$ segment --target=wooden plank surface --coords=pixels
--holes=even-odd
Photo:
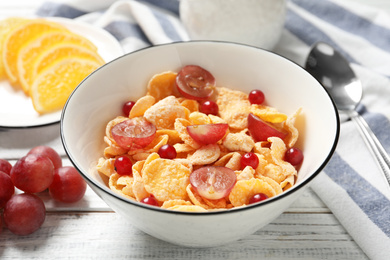
[[[94,212],[90,208],[73,210],[64,208],[60,211],[55,208],[49,208],[45,222],[40,230],[28,236],[16,236],[5,228],[0,236],[0,259],[7,259],[76,259],[186,259],[332,259],[368,259],[365,255],[331,213],[310,188],[284,213],[264,228],[241,240],[221,247],[200,249],[196,248],[186,248],[170,244],[154,238],[146,234],[127,223],[120,216],[104,206],[105,202],[99,203],[100,198],[91,192],[86,194],[85,200],[94,204],[99,210]]]

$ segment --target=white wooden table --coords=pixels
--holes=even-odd
[[[19,236],[12,234],[8,229],[3,228],[0,238],[0,259],[126,259],[255,259],[368,259],[365,255],[334,216],[310,188],[285,212],[277,219],[252,235],[233,243],[221,247],[201,249],[181,247],[164,242],[146,234],[127,223],[117,214],[112,211],[89,187],[85,196],[80,202],[68,205],[54,202],[46,192],[38,194],[44,200],[47,210],[45,222],[39,230],[29,236]],[[64,165],[71,165],[70,161],[64,156]]]

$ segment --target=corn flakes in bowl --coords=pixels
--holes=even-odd
[[[235,241],[256,231],[276,218],[293,203],[326,164],[335,150],[339,133],[339,121],[337,112],[331,98],[320,84],[299,66],[276,54],[253,47],[232,43],[199,41],[167,44],[148,48],[125,55],[103,66],[86,78],[71,95],[63,111],[61,122],[61,138],[69,158],[94,191],[115,211],[122,216],[124,221],[155,237],[176,244],[193,247],[211,247]]]

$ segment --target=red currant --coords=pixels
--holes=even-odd
[[[251,152],[248,152],[241,157],[241,162],[240,160],[241,165],[241,169],[243,169],[247,166],[251,166],[254,170],[255,169],[257,168],[259,164],[259,160],[256,154]]]
[[[264,93],[260,90],[254,90],[249,93],[249,97],[248,97],[251,104],[262,104],[264,102],[265,98]]]
[[[159,148],[158,153],[161,158],[168,159],[172,159],[176,158],[177,154],[176,150],[172,145],[166,144]]]
[[[302,151],[300,149],[296,148],[293,147],[293,148],[288,149],[285,154],[284,160],[290,163],[291,165],[296,166],[301,164],[304,158]]]
[[[249,203],[250,204],[256,203],[264,200],[268,199],[268,196],[262,193],[258,193],[254,195],[250,198]]]
[[[132,164],[131,160],[128,157],[122,156],[118,157],[117,157],[114,163],[114,165],[116,172],[120,175],[131,175],[132,173]]]
[[[124,115],[128,117],[130,112],[133,107],[135,103],[134,101],[129,101],[125,103],[124,102],[122,109],[122,110],[124,114]]]
[[[206,101],[205,101],[200,104],[199,111],[205,114],[219,115],[218,114],[219,109],[217,104],[213,101],[208,100]]]
[[[155,197],[151,195],[151,196],[145,198],[141,200],[141,204],[142,203],[154,206],[159,206],[157,199]]]

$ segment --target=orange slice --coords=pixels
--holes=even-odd
[[[55,63],[48,67],[38,75],[31,86],[30,93],[35,110],[41,114],[51,112],[62,109],[69,96],[79,83],[92,72],[100,66],[100,63],[87,59],[77,58],[73,58],[63,59]]]
[[[86,48],[92,51],[97,51],[96,46],[87,39],[83,37],[70,32],[64,32],[56,32],[46,33],[42,35],[35,40],[22,47],[17,58],[17,73],[19,81],[25,93],[28,94],[28,90],[31,83],[27,78],[31,77],[29,73],[32,69],[36,60],[47,50],[57,45],[62,44],[73,44],[81,46]]]
[[[51,22],[41,19],[34,19],[36,20],[31,20],[18,26],[5,38],[3,46],[2,59],[5,71],[7,75],[10,82],[15,85],[17,82],[17,58],[22,47],[32,41],[39,37],[43,34],[53,31],[67,31],[66,28],[56,23]]]
[[[16,17],[11,17],[0,21],[0,55],[3,51],[3,46],[5,38],[12,32],[14,28],[23,23],[28,21],[27,19]],[[0,79],[6,77],[6,73],[4,68],[3,63],[0,58]]]
[[[83,47],[73,44],[64,44],[60,43],[47,50],[42,53],[32,61],[29,65],[29,69],[24,71],[23,80],[24,82],[22,86],[27,94],[35,78],[39,73],[52,64],[62,59],[73,57],[87,59],[94,61],[100,64],[100,65],[104,64],[104,60],[95,52]]]

